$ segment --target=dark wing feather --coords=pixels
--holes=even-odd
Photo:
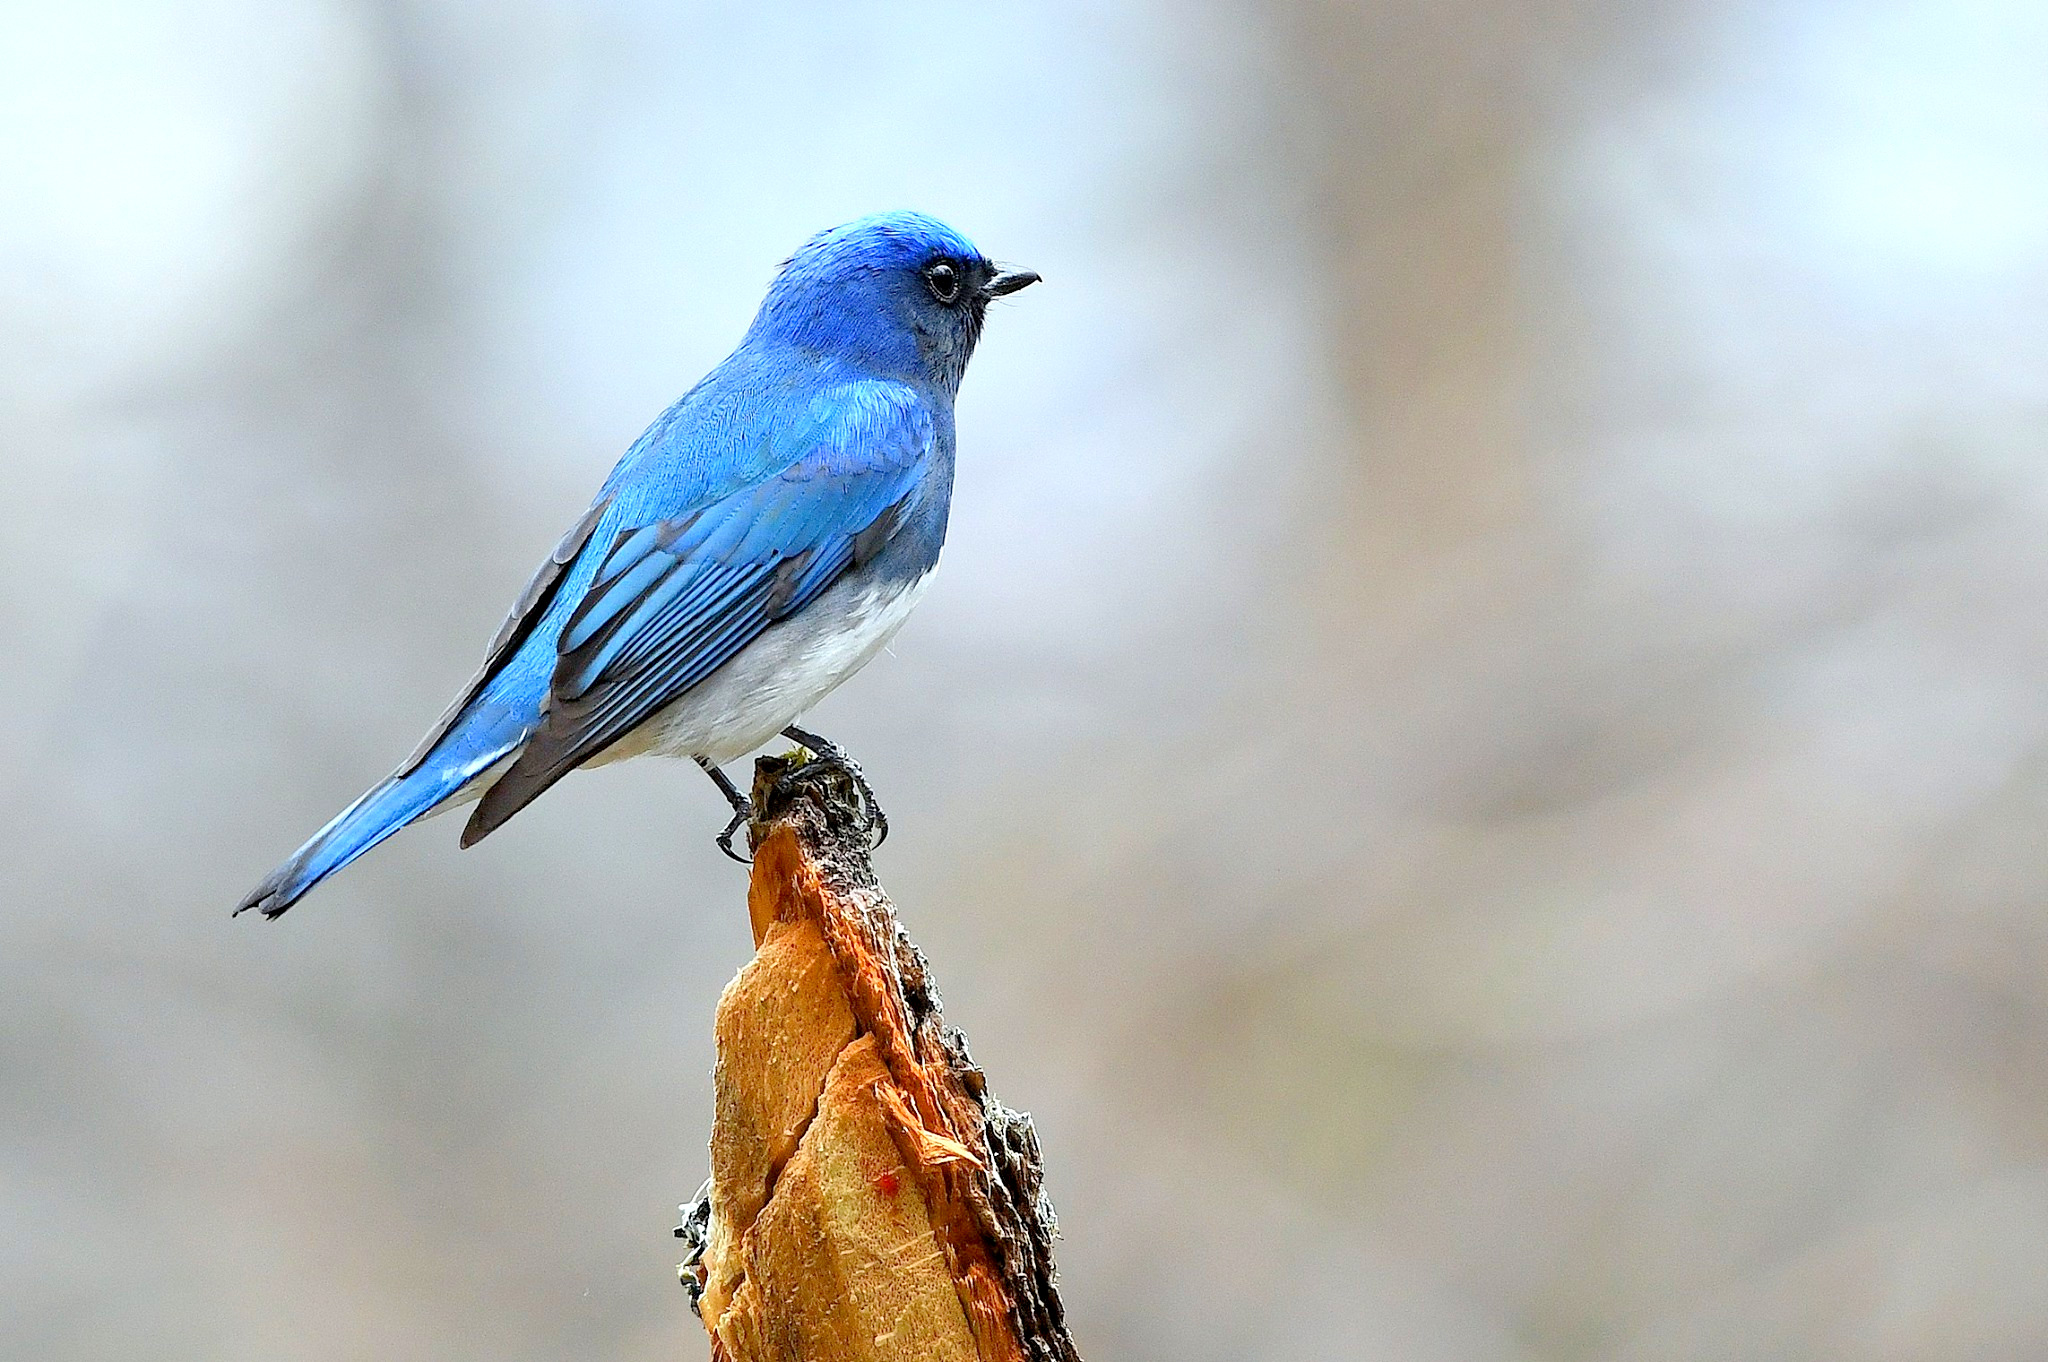
[[[505,662],[517,652],[549,609],[569,567],[583,549],[610,504],[610,497],[602,497],[574,523],[531,577],[490,644],[482,665],[427,735],[391,778],[401,780],[419,767]]]

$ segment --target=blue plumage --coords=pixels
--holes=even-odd
[[[484,837],[570,770],[648,751],[694,758],[711,770],[769,741],[879,650],[913,604],[942,546],[953,477],[953,401],[991,300],[1037,280],[1035,274],[999,271],[955,231],[923,215],[896,212],[859,220],[815,237],[785,263],[739,348],[655,422],[620,461],[587,511],[535,574],[488,651],[483,668],[412,757],[323,828],[240,904],[274,918],[323,879],[409,823],[448,803],[477,799],[462,845]]]

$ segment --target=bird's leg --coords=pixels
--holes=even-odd
[[[748,858],[740,855],[733,849],[732,840],[735,833],[752,819],[754,811],[750,799],[736,788],[720,767],[699,756],[696,761],[718,787],[733,809],[733,817],[715,840],[717,847],[729,858],[743,864],[752,864]]]
[[[875,833],[872,846],[878,849],[887,839],[889,826],[888,820],[858,764],[837,744],[791,724],[783,730],[783,735],[802,745],[822,760],[840,767],[852,781],[860,795]]]

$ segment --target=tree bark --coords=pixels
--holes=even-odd
[[[897,1358],[971,1362],[1079,1362],[1056,1290],[1050,1244],[1056,1231],[1031,1122],[993,1099],[959,1032],[947,1026],[924,957],[904,933],[868,861],[869,827],[851,782],[836,764],[764,758],[757,763],[749,909],[757,951],[719,1001],[708,1221],[700,1208],[677,1232],[698,1242],[684,1269],[719,1362],[875,1362]]]

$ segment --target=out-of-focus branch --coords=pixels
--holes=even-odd
[[[764,758],[757,764],[750,913],[758,954],[726,989],[719,1006],[710,1206],[701,1255],[690,1264],[715,1359],[731,1362],[864,1362],[901,1358],[990,1362],[1080,1362],[1063,1322],[1050,1250],[1055,1222],[1041,1191],[1041,1163],[1030,1120],[993,1100],[958,1031],[946,1026],[924,957],[904,933],[872,873],[864,821],[850,782],[836,766]]]

